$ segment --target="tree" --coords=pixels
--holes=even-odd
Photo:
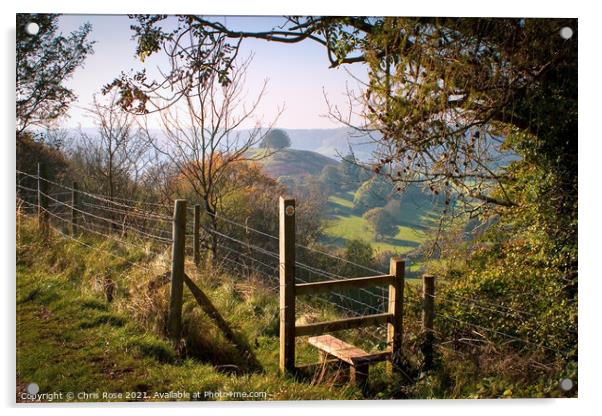
[[[362,212],[375,207],[381,207],[385,206],[392,196],[394,189],[392,185],[381,177],[375,175],[374,177],[366,181],[359,187],[355,193],[353,202],[355,210]]]
[[[394,236],[397,232],[397,226],[394,219],[387,211],[382,208],[372,208],[364,213],[363,218],[370,222],[373,227],[376,239],[383,238],[386,236]]]
[[[358,99],[367,123],[360,128],[382,132],[383,150],[374,169],[391,166],[392,180],[404,183],[422,182],[442,193],[456,192],[494,206],[512,207],[517,204],[507,188],[511,179],[506,170],[495,165],[500,152],[509,151],[520,152],[511,136],[523,135],[522,143],[532,141],[527,136],[545,137],[550,155],[565,152],[568,164],[573,166],[574,153],[568,145],[574,135],[576,103],[576,40],[565,41],[559,39],[558,32],[563,25],[573,25],[577,22],[548,19],[392,19],[384,18],[365,46],[375,53],[365,55],[372,74],[365,93]],[[561,90],[562,99],[554,95]],[[537,48],[538,54],[530,53]]]
[[[103,100],[97,96],[93,96],[93,101],[90,107],[86,109],[97,130],[97,136],[80,131],[80,140],[75,149],[74,159],[78,162],[79,168],[83,170],[81,177],[85,178],[87,189],[107,195],[111,200],[118,196],[126,197],[131,199],[135,185],[151,162],[150,147],[144,136],[137,128],[134,117],[120,108],[116,103],[118,98],[116,94],[111,94],[107,99]]]
[[[30,132],[26,131],[16,136],[16,169],[33,175],[37,175],[37,167],[38,163],[43,164],[46,168],[47,179],[58,182],[60,182],[71,179],[72,169],[72,165],[68,157],[61,149],[54,147],[48,145],[35,139]],[[24,175],[17,175],[19,184],[32,189],[37,189],[37,180],[31,177]],[[34,193],[27,196],[31,198],[38,198]],[[20,194],[22,190],[18,189]]]
[[[289,135],[284,130],[278,129],[273,129],[268,132],[260,143],[259,147],[269,149],[276,149],[280,150],[291,146],[291,141]]]
[[[134,15],[133,17],[138,23],[131,26],[138,44],[136,54],[142,62],[155,53],[164,53],[170,62],[170,67],[161,69],[161,76],[157,79],[149,79],[145,68],[135,73],[123,73],[103,88],[103,94],[115,89],[119,92],[119,104],[126,110],[138,114],[147,114],[161,111],[193,95],[195,91],[203,89],[208,83],[227,87],[232,81],[231,71],[235,70],[235,62],[238,55],[240,40],[229,43],[227,36],[194,24],[193,16],[177,16],[177,30],[167,30],[160,24],[169,17],[165,15]]]
[[[340,273],[345,276],[349,276],[356,277],[365,276],[367,272],[366,267],[371,268],[375,267],[374,261],[375,262],[373,249],[370,243],[356,239],[352,239],[347,242],[344,249],[344,258],[354,263],[355,264],[347,263],[344,264]],[[358,291],[354,294],[355,298],[359,298],[362,293]]]
[[[284,17],[281,25],[251,31],[230,29],[216,19],[199,16],[186,16],[188,26],[180,25],[172,35],[162,30],[158,22],[166,17],[157,16],[151,24],[141,24],[137,35],[142,49],[158,36],[178,36],[190,27],[200,34],[192,41],[199,50],[211,51],[208,35],[233,44],[228,56],[234,55],[237,44],[249,38],[289,44],[308,41],[324,46],[331,67],[361,63],[369,65],[368,80],[363,91],[350,95],[354,108],[347,110],[363,115],[365,122],[352,127],[369,134],[380,144],[371,168],[375,173],[388,178],[402,191],[408,184],[422,184],[433,193],[444,196],[448,204],[454,193],[459,194],[455,209],[474,215],[492,210],[523,228],[530,222],[528,218],[517,219],[527,211],[549,241],[549,256],[561,251],[574,253],[560,260],[558,270],[576,276],[577,204],[577,19],[351,17]],[[346,111],[331,106],[331,116],[349,125]],[[517,155],[520,159],[502,166],[498,160],[505,152]],[[563,40],[558,33],[565,26],[573,28],[574,36]]]
[[[364,17],[286,17],[278,27],[252,31],[231,30],[219,21],[201,16],[187,16],[187,23],[203,35],[208,33],[237,42],[251,38],[283,43],[316,42],[325,47],[331,67],[362,62],[369,64],[369,81],[364,92],[355,96],[367,123],[354,127],[366,132],[379,131],[382,150],[372,169],[379,171],[388,165],[390,178],[399,184],[425,183],[431,190],[446,194],[457,192],[469,199],[477,199],[487,206],[516,207],[507,187],[511,179],[506,171],[492,168],[497,151],[508,149],[522,153],[518,144],[510,136],[529,147],[531,155],[537,154],[537,161],[559,172],[557,187],[573,194],[575,190],[576,160],[576,36],[568,40],[559,40],[558,31],[565,26],[576,28],[575,19],[507,19]],[[157,23],[166,17],[157,16],[152,24],[143,25],[150,19],[140,19],[139,39],[142,46],[149,39],[167,35]],[[194,45],[207,50],[206,37],[199,35]],[[345,123],[349,119],[333,107],[332,116]],[[188,28],[182,26],[175,31],[179,34]]]
[[[364,174],[365,170],[360,167],[360,162],[353,153],[349,153],[341,158],[341,170],[342,174],[346,179],[346,188],[354,189],[364,181],[368,179]]]
[[[85,24],[66,37],[56,33],[58,28],[58,14],[17,14],[16,57],[16,105],[17,133],[21,133],[31,125],[45,126],[63,116],[72,102],[76,99],[74,92],[63,85],[83,63],[87,55],[93,52],[93,42],[88,40],[88,36],[91,30],[91,24]],[[39,32],[34,35],[28,34],[25,28],[28,23],[36,23],[39,27]]]
[[[266,133],[259,127],[243,132],[238,130],[242,123],[251,117],[259,104],[263,95],[265,85],[249,107],[243,105],[243,91],[246,69],[250,62],[248,59],[232,71],[230,81],[223,86],[218,72],[210,72],[205,80],[193,90],[182,92],[183,107],[176,105],[165,106],[159,114],[161,133],[162,138],[156,137],[148,127],[148,118],[145,122],[144,129],[147,139],[158,153],[172,164],[176,170],[188,183],[194,192],[195,199],[202,204],[209,218],[209,223],[214,232],[208,246],[213,254],[217,254],[219,221],[218,212],[223,198],[241,186],[241,181],[231,179],[232,165],[244,162],[255,161],[271,154],[253,155],[248,151],[262,140]],[[167,43],[168,48],[180,48],[179,44]],[[172,65],[178,65],[178,60],[172,60]]]
[[[341,190],[343,184],[345,183],[346,179],[342,173],[338,165],[326,165],[322,170],[320,174],[319,179],[320,183],[324,186],[325,190],[330,194],[335,193]]]
[[[266,81],[253,101],[247,107],[244,87],[246,70],[251,59],[237,60],[239,40],[233,45],[227,42],[227,36],[194,25],[191,16],[178,16],[177,30],[165,32],[160,24],[167,16],[136,15],[138,24],[131,26],[138,41],[137,56],[143,61],[152,54],[163,53],[168,59],[169,67],[160,69],[160,76],[156,79],[149,80],[145,69],[133,74],[124,74],[103,88],[104,95],[116,90],[119,95],[118,104],[126,111],[144,116],[144,130],[148,140],[160,156],[171,163],[179,175],[186,179],[209,216],[210,225],[213,230],[210,248],[214,256],[217,252],[218,240],[217,234],[219,221],[217,214],[222,198],[238,186],[235,181],[228,181],[231,164],[257,160],[270,156],[271,152],[254,154],[249,150],[264,139],[266,131],[257,127],[241,133],[240,127],[253,116],[265,92]],[[157,112],[163,138],[155,137],[148,126],[149,116]],[[273,127],[273,123],[268,126],[267,132]]]

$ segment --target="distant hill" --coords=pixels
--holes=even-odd
[[[368,136],[362,135],[360,136],[358,132],[349,128],[336,128],[334,129],[284,129],[291,138],[291,147],[295,149],[310,150],[332,158],[338,159],[340,155],[347,155],[351,146],[356,157],[362,160],[369,160],[376,146]]]
[[[372,143],[368,136],[358,136],[357,132],[349,128],[335,128],[331,129],[283,129],[289,136],[291,140],[291,148],[301,150],[312,151],[331,158],[339,159],[339,155],[345,155],[349,153],[349,148],[351,145],[355,154],[359,159],[365,160],[369,159],[372,153],[376,148],[376,144]],[[92,137],[96,137],[99,131],[93,127],[82,127],[81,131]],[[73,128],[68,128],[69,134],[74,137],[78,137],[81,129]],[[151,134],[161,139],[163,135],[160,129],[150,129]],[[238,131],[244,135],[250,130],[242,129]]]
[[[356,158],[364,162],[370,162],[374,160],[374,153],[378,146],[373,140],[379,138],[379,134],[374,132],[374,137],[362,134],[351,128],[343,127],[344,128],[322,129],[283,129],[289,136],[291,140],[290,149],[313,152],[327,158],[331,161],[340,159],[340,157],[349,154],[351,148]],[[498,150],[499,144],[491,140],[489,149],[492,159],[490,163],[492,167],[505,166],[519,157],[508,151],[502,152]],[[82,131],[92,137],[97,137],[97,128],[83,127]],[[163,135],[160,129],[151,129],[151,134],[161,139]],[[71,128],[68,132],[74,137],[79,137],[79,130]],[[237,131],[244,136],[250,130],[242,129]],[[278,162],[278,157],[273,162]],[[315,161],[319,165],[320,161]]]
[[[318,175],[326,165],[337,165],[340,163],[333,159],[312,151],[287,148],[283,149],[264,159],[259,160],[258,163],[262,165],[267,175],[276,179],[282,176],[297,176]],[[260,155],[266,149],[250,149],[249,152],[254,155]]]

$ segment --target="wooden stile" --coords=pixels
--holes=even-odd
[[[320,335],[322,336],[310,337],[307,342],[319,349],[323,354],[323,360],[328,360],[328,356],[332,356],[353,366],[356,366],[385,360],[389,357],[390,353],[386,352],[379,352],[373,353],[367,352],[330,335]]]
[[[374,361],[391,360],[390,369],[401,370],[403,329],[403,300],[405,269],[405,261],[397,258],[392,258],[390,264],[390,274],[382,275],[295,284],[295,200],[281,197],[279,202],[280,300],[280,349],[279,368],[282,373],[297,373],[295,363],[295,337],[312,336],[309,342],[318,349],[324,363],[330,355],[349,365],[350,380],[366,389],[369,366]],[[295,297],[298,296],[369,287],[389,284],[388,312],[351,317],[330,321],[299,325],[295,325]],[[362,327],[379,325],[387,323],[387,351],[376,353],[368,353],[325,333]],[[315,363],[308,366],[314,368]]]
[[[317,335],[326,332],[330,332],[377,325],[390,322],[394,319],[394,315],[389,313],[382,313],[380,314],[374,314],[340,319],[332,321],[320,322],[296,326],[295,329],[295,335],[298,336]]]
[[[392,275],[382,275],[380,276],[375,276],[345,279],[297,284],[295,287],[296,295],[314,294],[321,293],[344,290],[377,286],[378,285],[387,285],[393,282]]]

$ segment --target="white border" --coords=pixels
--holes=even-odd
[[[562,1],[528,2],[524,0],[507,0],[492,2],[459,0],[451,1],[340,1],[310,0],[294,2],[255,0],[250,1],[232,0],[225,2],[192,1],[110,0],[92,2],[69,0],[40,1],[23,0],[3,5],[1,17],[3,22],[2,67],[3,94],[1,115],[6,147],[2,152],[0,195],[8,196],[2,207],[2,263],[6,269],[3,278],[2,361],[1,391],[3,407],[8,407],[8,413],[61,415],[82,414],[82,408],[71,405],[57,405],[14,409],[15,373],[14,225],[14,50],[15,12],[49,12],[97,14],[134,13],[188,13],[252,15],[285,14],[445,16],[579,17],[579,151],[580,291],[579,338],[580,342],[579,399],[554,400],[466,401],[335,402],[219,403],[183,404],[177,406],[180,412],[239,414],[243,412],[280,415],[285,412],[289,415],[342,411],[364,414],[374,406],[378,412],[392,411],[406,414],[425,413],[452,415],[488,414],[494,415],[528,411],[540,413],[565,415],[576,411],[590,413],[598,403],[601,372],[600,363],[599,304],[596,300],[602,278],[597,263],[600,230],[600,169],[602,153],[600,138],[600,100],[602,96],[600,85],[600,14],[595,13],[594,2]],[[139,405],[112,404],[109,412],[117,414],[137,413],[141,410]],[[169,405],[159,404],[143,408],[146,415],[164,415]],[[105,415],[108,405],[92,405],[85,409],[85,413]]]

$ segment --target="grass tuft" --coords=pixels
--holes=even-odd
[[[144,357],[151,358],[161,363],[172,363],[175,361],[176,357],[172,347],[165,341],[148,336],[144,337],[135,339],[128,343],[126,347],[135,349]]]
[[[106,311],[108,310],[108,305],[103,301],[93,298],[86,298],[81,301],[81,304],[82,308],[95,310]]]
[[[91,320],[86,320],[80,323],[79,327],[82,329],[92,328],[97,327],[101,325],[108,325],[116,327],[120,327],[126,325],[126,320],[124,317],[109,313],[104,314],[100,315],[95,318]]]

